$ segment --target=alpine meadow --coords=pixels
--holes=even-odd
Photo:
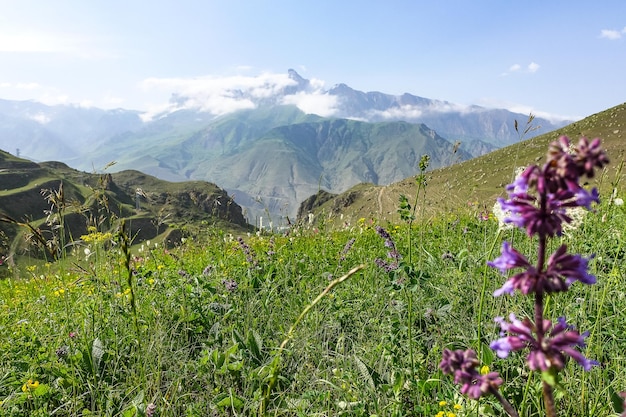
[[[473,158],[458,146],[439,148],[438,155],[424,153],[413,158],[415,175],[387,185],[359,183],[337,194],[315,189],[286,228],[267,223],[248,226],[242,207],[217,185],[200,181],[171,183],[131,170],[85,174],[59,162],[35,163],[4,152],[0,153],[0,416],[349,416],[370,417],[431,416],[625,416],[626,382],[626,296],[624,271],[626,211],[623,162],[626,103],[574,123],[532,137],[537,121],[532,117],[512,121],[508,129],[518,137],[504,147]],[[371,132],[386,126],[310,119],[295,113],[299,129],[341,124],[340,128]]]

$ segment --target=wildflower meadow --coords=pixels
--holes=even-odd
[[[294,226],[287,231],[262,230],[239,237],[206,224],[195,237],[169,249],[157,240],[135,243],[123,223],[114,234],[92,226],[55,262],[24,258],[0,266],[0,416],[392,416],[624,416],[623,393],[626,389],[626,290],[624,286],[624,227],[626,216],[619,180],[605,174],[610,157],[603,152],[600,141],[562,139],[550,146],[545,165],[526,167],[504,191],[492,213],[468,205],[427,218],[421,210],[428,197],[427,158],[421,158],[416,198],[399,196],[397,222],[361,217],[337,229],[322,222]],[[586,181],[610,182],[612,192],[602,196]]]

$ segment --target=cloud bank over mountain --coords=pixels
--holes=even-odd
[[[148,118],[160,114],[183,110],[195,110],[219,116],[240,110],[253,109],[262,104],[290,104],[295,105],[303,111],[310,114],[317,114],[321,116],[334,116],[337,111],[337,100],[325,91],[323,82],[315,79],[311,80],[302,79],[295,71],[291,70],[287,73],[265,73],[255,76],[240,75],[223,77],[212,76],[191,78],[150,78],[143,81],[141,87],[145,90],[158,90],[171,92],[172,97],[168,103],[150,110],[147,114]]]
[[[305,79],[291,68],[287,73],[276,73],[266,72],[259,75],[241,75],[220,77],[214,76],[187,78],[148,78],[141,83],[141,88],[146,91],[156,91],[171,93],[169,102],[153,107],[142,116],[144,120],[162,117],[177,111],[190,110],[221,116],[241,110],[255,109],[263,105],[294,105],[307,114],[314,114],[324,117],[336,117],[364,121],[409,120],[414,121],[428,115],[454,113],[463,114],[483,112],[485,108],[474,105],[455,104],[445,101],[425,99],[406,93],[400,96],[373,92],[366,93],[354,90],[344,84],[338,84],[326,90],[324,81],[317,79]],[[534,72],[539,66],[534,63],[527,65],[527,71]],[[543,112],[544,117],[560,121],[568,117],[551,117]],[[508,103],[509,107],[517,109],[522,107],[513,103]],[[524,111],[536,113],[531,107],[525,106]],[[520,69],[513,66],[512,73]]]

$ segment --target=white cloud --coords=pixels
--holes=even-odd
[[[336,96],[323,93],[319,91],[315,92],[309,93],[302,92],[292,95],[288,95],[284,97],[283,102],[285,104],[289,104],[296,105],[299,109],[308,114],[316,114],[323,117],[327,117],[335,115],[337,113],[338,97]]]
[[[2,82],[4,83],[0,83],[0,88],[8,89],[23,90],[33,90],[40,89],[41,85],[37,83],[33,82],[20,82],[16,83]]]
[[[118,106],[118,107],[123,103],[125,102],[125,99],[120,97],[114,96],[110,94],[108,94],[104,97],[103,102],[108,106]]]
[[[373,111],[370,116],[373,118],[381,117],[390,120],[412,120],[420,118],[422,115],[432,113],[445,113],[456,112],[465,113],[475,111],[469,106],[441,101],[434,101],[427,106],[404,105],[402,106],[390,108],[383,111]]]
[[[296,86],[296,82],[290,78],[287,73],[263,73],[256,76],[239,75],[222,77],[210,76],[191,78],[149,78],[143,81],[140,85],[143,90],[147,92],[158,90],[170,93],[175,98],[167,105],[153,105],[145,117],[149,118],[159,113],[185,109],[193,109],[209,112],[216,115],[222,115],[238,110],[254,108],[264,100],[281,97],[287,87]],[[282,97],[282,103],[297,105],[303,112],[329,116],[335,114],[337,105],[337,98],[324,93],[323,88],[324,83],[320,80],[312,79],[308,91]]]
[[[555,123],[566,121],[579,120],[583,118],[579,116],[567,115],[560,115],[542,111],[536,109],[532,106],[491,98],[481,98],[478,102],[478,104],[486,108],[496,108],[509,110],[509,111],[526,115],[532,114],[537,117],[545,119]],[[525,123],[527,120],[518,120],[518,122]]]
[[[67,95],[60,93],[55,94],[51,93],[46,93],[36,99],[36,101],[52,106],[56,105],[69,104],[71,99]]]
[[[31,119],[41,124],[45,124],[49,122],[51,119],[46,115],[42,113],[39,113],[35,115],[31,115],[30,118]]]
[[[65,94],[58,89],[50,86],[45,86],[35,82],[2,82],[0,85],[0,90],[2,93],[3,98],[13,100],[34,100],[47,105],[68,104],[69,102],[69,96]]]
[[[372,115],[381,117],[385,119],[393,120],[404,119],[412,119],[419,118],[423,113],[422,109],[416,106],[408,105],[403,106],[390,108],[383,111],[374,111]]]
[[[534,62],[531,62],[528,66],[527,68],[530,73],[534,73],[537,72],[540,67],[541,66]]]
[[[0,32],[0,52],[9,53],[35,53],[62,54],[74,56],[85,59],[91,59],[96,60],[117,58],[117,55],[112,53],[101,47],[98,44],[107,39],[103,38],[96,38],[79,34],[44,32]]]
[[[35,33],[23,33],[19,34],[11,33],[0,33],[0,52],[44,52],[48,53],[59,52],[67,52],[71,49],[67,39],[62,39],[51,34]]]
[[[517,64],[514,64],[509,67],[509,72],[513,72],[517,71],[521,69],[521,65]]]
[[[540,67],[540,65],[536,63],[534,61],[532,62],[526,66],[525,70],[524,71],[522,65],[516,63],[510,66],[507,71],[504,72],[499,75],[502,76],[506,76],[510,75],[514,73],[534,73],[538,71]]]
[[[619,30],[611,30],[605,29],[601,30],[600,38],[603,38],[611,40],[616,40],[622,38],[626,33],[626,27],[624,27],[621,31]]]

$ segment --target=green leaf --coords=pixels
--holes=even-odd
[[[376,389],[376,385],[372,374],[373,372],[358,356],[354,355],[354,359],[356,363],[357,368],[359,371],[362,377],[367,383],[370,389],[374,390]]]
[[[494,362],[495,358],[495,356],[493,350],[486,344],[481,342],[480,344],[482,361],[485,365],[489,366]]]
[[[609,387],[610,399],[612,404],[613,410],[617,413],[621,413],[625,411],[624,406],[624,398],[621,397],[618,392],[617,392],[611,387]]]
[[[556,386],[558,373],[554,368],[550,368],[546,371],[542,371],[542,380],[552,387]]]
[[[231,393],[229,394],[221,394],[216,398],[222,398],[216,402],[216,406],[221,407],[231,407],[239,410],[243,408],[245,402],[241,398]]]
[[[104,346],[100,339],[97,338],[93,340],[92,346],[91,355],[94,367],[96,371],[99,371],[101,360],[105,353]]]
[[[248,333],[247,344],[250,351],[257,364],[261,364],[262,360],[262,356],[261,351],[263,345],[262,340],[259,334],[254,330],[253,330]]]
[[[123,411],[122,413],[122,417],[132,417],[136,416],[137,412],[137,407],[134,405],[131,406]]]
[[[35,397],[41,397],[47,394],[50,390],[50,386],[47,384],[39,384],[36,389],[32,391],[32,395]]]
[[[238,371],[242,369],[244,363],[242,362],[244,361],[237,361],[230,363],[227,365],[227,369],[231,371]]]

